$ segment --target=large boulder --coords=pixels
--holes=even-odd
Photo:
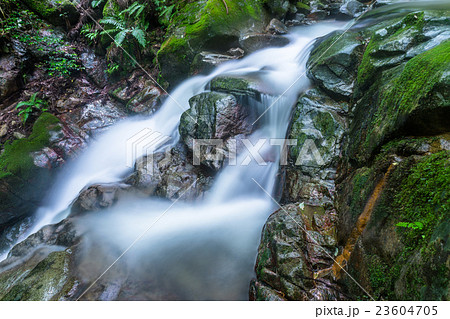
[[[450,211],[450,193],[447,181],[450,177],[450,147],[448,135],[429,138],[405,138],[391,142],[383,147],[383,151],[371,167],[361,168],[340,185],[338,207],[340,215],[339,236],[341,244],[345,246],[344,262],[338,257],[350,275],[340,272],[341,282],[356,298],[365,298],[365,294],[354,282],[351,276],[368,292],[377,299],[390,300],[449,300],[448,279],[450,269],[448,263],[450,249],[448,248]],[[361,224],[361,218],[367,219]],[[357,228],[366,225],[362,230]],[[363,211],[368,214],[359,215]]]
[[[204,193],[208,190],[212,181],[211,177],[198,166],[193,165],[192,160],[188,156],[184,145],[178,144],[177,146],[164,152],[153,154],[149,156],[145,156],[137,160],[135,167],[135,172],[127,179],[127,183],[131,184],[134,190],[145,196],[156,196],[174,200],[182,199],[183,200],[191,201],[202,197]]]
[[[349,105],[345,102],[337,102],[326,95],[319,89],[311,89],[300,98],[294,112],[290,127],[288,138],[297,140],[297,144],[290,147],[287,165],[285,169],[285,182],[283,194],[283,201],[289,202],[304,201],[317,204],[328,202],[332,203],[335,190],[334,181],[341,154],[340,146],[347,124],[346,116]]]
[[[348,100],[351,96],[353,92],[353,86],[356,78],[357,68],[362,56],[363,48],[363,44],[357,33],[351,32],[337,32],[323,40],[311,53],[311,56],[308,62],[308,76],[317,84],[332,96],[338,99],[344,99]]]
[[[195,56],[202,51],[224,52],[236,45],[241,34],[251,31],[262,32],[268,21],[267,15],[259,0],[245,1],[240,0],[227,2],[228,10],[222,0],[209,0],[207,1],[196,1],[186,4],[175,19],[178,23],[170,27],[174,30],[171,35],[162,45],[157,55],[158,62],[160,66],[162,75],[172,86],[177,84],[189,74],[191,64]]]
[[[18,91],[21,86],[21,82],[20,75],[21,71],[19,65],[15,56],[13,54],[8,56],[4,56],[0,57],[0,99],[2,101],[12,94]],[[2,104],[4,102],[0,102]]]
[[[52,24],[58,26],[67,27],[73,25],[77,23],[80,15],[77,6],[79,2],[78,0],[73,1],[69,0],[24,0],[25,4],[33,11],[44,19],[48,21]]]
[[[252,123],[251,110],[244,105],[238,102],[235,96],[229,94],[216,92],[210,92],[197,95],[190,99],[190,109],[183,113],[181,117],[179,129],[181,138],[188,148],[199,160],[203,164],[215,170],[217,170],[221,168],[225,159],[236,154],[236,144],[233,142],[251,133],[253,129]],[[211,144],[200,147],[199,153],[194,150],[195,146],[194,140],[220,140],[221,145],[215,145]],[[221,156],[214,157],[213,155],[221,152]]]
[[[334,283],[331,277],[331,267],[336,250],[335,230],[334,226],[335,218],[333,211],[329,211],[320,206],[305,205],[297,203],[284,206],[269,217],[264,227],[255,268],[257,277],[250,285],[250,300],[345,300],[345,298]]]
[[[442,133],[450,130],[449,123],[446,119],[450,114],[450,98],[449,93],[450,79],[448,70],[450,66],[450,40],[445,42],[431,49],[416,56],[407,62],[391,68],[385,65],[385,69],[377,81],[365,92],[355,105],[355,119],[350,129],[349,156],[356,159],[360,163],[366,162],[385,141],[393,136],[408,132],[425,135]],[[365,78],[366,63],[364,59],[358,74],[358,78]],[[365,82],[361,79],[360,86]]]
[[[0,229],[9,224],[33,213],[45,195],[54,171],[79,148],[84,146],[84,142],[79,136],[73,135],[71,130],[65,125],[60,123],[59,119],[49,113],[43,113],[36,121],[30,136],[6,144],[3,152],[0,156]]]

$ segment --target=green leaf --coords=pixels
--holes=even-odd
[[[122,44],[124,40],[125,40],[126,36],[129,31],[130,30],[124,30],[120,32],[115,36],[115,41],[117,46],[123,45]]]
[[[132,34],[137,41],[138,41],[141,46],[145,48],[147,44],[145,37],[145,32],[141,29],[137,28],[133,28],[132,33]]]
[[[400,222],[395,225],[398,227],[406,227],[407,228],[409,224],[408,222]]]

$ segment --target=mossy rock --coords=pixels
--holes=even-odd
[[[222,92],[232,94],[236,96],[249,96],[259,100],[260,94],[261,96],[260,88],[258,88],[258,83],[249,79],[238,77],[219,76],[213,79],[210,84],[210,89],[213,91]]]
[[[70,273],[70,269],[72,254],[70,250],[66,250],[51,253],[43,260],[37,264],[34,268],[28,269],[21,268],[10,271],[3,272],[0,276],[0,295],[3,301],[39,301],[58,300],[66,295],[74,287],[74,281]]]
[[[189,3],[183,8],[174,19],[173,25],[168,27],[172,31],[170,36],[163,44],[158,52],[157,57],[160,67],[162,75],[172,86],[175,85],[188,76],[190,70],[190,66],[195,56],[201,51],[225,51],[233,45],[237,44],[240,35],[246,31],[252,30],[257,31],[263,30],[267,21],[267,17],[265,11],[262,6],[262,1],[258,0],[244,1],[240,0],[227,2],[228,8],[228,14],[222,0],[205,0]]]
[[[50,134],[51,131],[61,131],[58,118],[48,113],[43,113],[36,121],[33,127],[32,133],[29,137],[17,140],[9,144],[4,144],[4,151],[0,156],[0,225],[10,222],[21,216],[25,216],[31,213],[37,206],[46,190],[50,176],[50,170],[41,168],[34,165],[31,153],[41,150],[49,144]]]
[[[368,223],[357,243],[348,263],[348,271],[363,287],[377,299],[392,300],[449,300],[448,281],[450,270],[448,263],[450,248],[449,242],[450,212],[450,188],[448,182],[450,178],[450,151],[446,150],[448,146],[448,135],[428,138],[396,140],[385,147],[370,169],[364,169],[369,173],[368,180],[360,182],[362,188],[357,186],[359,179],[353,177],[350,183],[354,188],[363,189],[368,185],[373,185],[381,179],[370,178],[386,171],[386,158],[399,158],[399,156],[407,156],[397,164],[388,176],[386,184],[382,188]],[[348,212],[350,207],[362,207],[372,194],[371,186],[367,186],[367,190],[353,193],[347,200],[349,204],[346,208]],[[344,276],[344,282],[357,299],[367,298],[364,293],[349,277]],[[403,227],[397,226],[400,222],[405,224],[418,222],[422,226],[418,228]],[[364,176],[357,172],[355,176]],[[342,225],[338,230],[342,232]]]
[[[357,68],[362,57],[363,49],[363,45],[359,34],[354,32],[345,32],[339,31],[321,41],[319,45],[312,51],[308,63],[308,76],[317,84],[332,96],[338,99],[344,99],[348,100],[351,96],[353,92],[353,86],[357,73]]]
[[[448,131],[450,127],[447,120],[450,115],[450,75],[448,71],[450,67],[450,39],[430,50],[425,52],[398,66],[384,71],[382,77],[376,82],[371,87],[357,103],[355,109],[355,117],[350,132],[349,156],[357,160],[360,164],[364,164],[384,142],[393,137],[404,134],[425,135],[432,135]]]
[[[33,11],[44,19],[48,21],[53,25],[67,27],[67,22],[73,25],[77,23],[80,16],[76,6],[77,0],[72,1],[68,0],[23,0],[26,5]]]

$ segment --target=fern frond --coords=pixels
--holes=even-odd
[[[124,30],[118,33],[115,37],[115,41],[117,46],[123,45],[122,44],[125,39],[127,34],[127,33],[131,30],[127,29],[125,30]]]
[[[114,17],[106,17],[98,21],[102,24],[107,24],[112,25],[118,29],[120,30],[124,30],[125,28],[125,22],[121,20],[119,20]]]
[[[146,38],[145,36],[145,32],[141,29],[137,28],[133,28],[132,30],[132,34],[137,41],[138,41],[141,46],[145,48],[147,44]]]

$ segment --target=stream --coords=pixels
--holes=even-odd
[[[145,234],[102,279],[107,285],[100,299],[168,300],[248,300],[248,283],[254,275],[254,265],[262,227],[268,216],[277,208],[272,200],[261,188],[269,193],[274,194],[279,168],[280,147],[278,145],[274,159],[262,166],[255,162],[244,163],[249,154],[245,151],[238,154],[237,165],[229,165],[219,172],[210,191],[202,199],[192,203],[178,201],[173,204],[165,200],[154,198],[144,199],[132,196],[121,201],[112,208],[82,217],[77,223],[83,231],[82,260],[78,268],[85,282],[92,282],[132,244],[140,234]],[[127,141],[146,128],[171,138],[168,143],[154,147],[150,152],[161,152],[175,145],[179,139],[178,128],[181,114],[189,108],[189,98],[207,90],[208,83],[217,76],[256,76],[270,91],[270,95],[262,95],[261,101],[248,101],[261,117],[254,132],[249,138],[254,146],[260,139],[285,138],[292,110],[300,94],[311,86],[306,74],[306,62],[315,39],[338,29],[344,28],[347,22],[327,21],[311,26],[293,28],[288,36],[290,44],[281,48],[268,48],[249,55],[242,59],[225,63],[206,76],[196,76],[185,81],[173,91],[160,110],[148,118],[136,117],[125,120],[115,125],[91,142],[87,150],[61,172],[43,205],[37,210],[32,227],[22,234],[19,243],[46,225],[57,223],[69,215],[72,202],[84,188],[95,183],[117,183],[132,171],[127,162]],[[149,153],[148,149],[137,149],[136,159]],[[260,152],[273,151],[267,142]],[[0,260],[7,258],[7,250]]]

